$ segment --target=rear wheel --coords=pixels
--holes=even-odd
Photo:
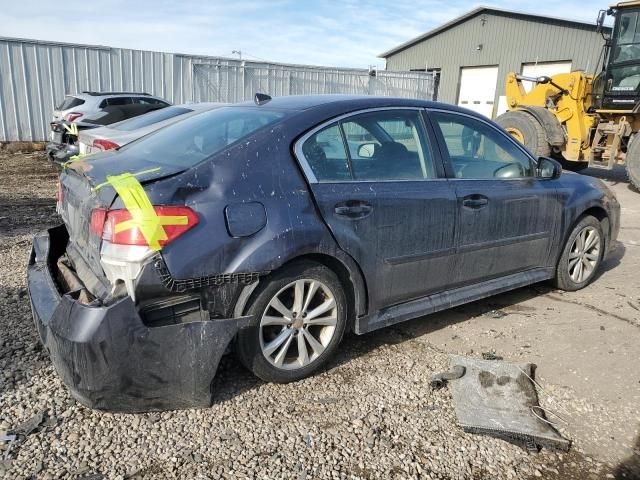
[[[549,156],[551,152],[551,147],[547,141],[545,132],[542,126],[532,115],[523,111],[509,111],[499,116],[496,121],[499,125],[507,131],[510,135],[521,143],[536,157]]]
[[[257,324],[238,333],[237,352],[241,362],[257,376],[266,381],[281,383],[299,380],[308,376],[323,366],[331,357],[341,340],[346,326],[346,298],[339,279],[330,269],[314,262],[303,262],[291,266],[271,276],[254,295],[247,313],[258,318]]]
[[[568,291],[573,291],[581,289],[588,285],[594,277],[601,263],[603,257],[605,244],[603,230],[600,222],[597,218],[590,216],[584,216],[577,224],[572,231],[565,245],[560,259],[558,263],[554,283],[557,288]]]
[[[627,174],[630,181],[637,190],[640,191],[640,137],[636,134],[628,148],[625,161]]]

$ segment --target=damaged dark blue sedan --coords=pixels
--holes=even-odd
[[[490,120],[456,107],[423,101],[372,97],[312,96],[273,98],[258,95],[256,101],[225,107],[191,117],[114,151],[91,156],[70,164],[60,179],[58,210],[65,223],[35,237],[28,269],[28,284],[37,329],[61,378],[78,401],[93,408],[128,411],[208,406],[213,400],[212,382],[222,355],[230,347],[247,368],[266,381],[287,382],[304,378],[328,363],[347,330],[359,334],[547,279],[566,291],[582,288],[592,280],[619,233],[619,203],[599,180],[561,171],[555,160],[534,157]]]

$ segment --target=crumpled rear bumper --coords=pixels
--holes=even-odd
[[[144,324],[131,298],[127,297],[107,306],[91,306],[80,303],[74,299],[74,292],[60,294],[55,278],[55,259],[49,258],[51,250],[59,252],[61,247],[55,243],[66,242],[66,230],[61,226],[35,236],[28,268],[28,285],[34,319],[43,344],[49,353],[58,374],[73,396],[81,403],[92,408],[126,412],[210,406],[213,400],[211,387],[220,359],[239,328],[249,323],[249,318],[201,321],[150,328]]]

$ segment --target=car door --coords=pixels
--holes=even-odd
[[[445,179],[441,161],[435,158],[421,109],[381,109],[349,115],[312,130],[296,143],[296,153],[306,173],[320,213],[342,249],[351,255],[360,266],[367,282],[371,309],[378,309],[437,291],[446,287],[453,263],[456,196],[449,182]]]
[[[456,112],[430,111],[429,115],[436,131],[448,174],[455,188],[457,198],[456,261],[453,285],[474,283],[534,268],[551,266],[552,239],[558,232],[561,209],[555,181],[537,178],[534,160],[522,146],[493,124],[473,116]]]

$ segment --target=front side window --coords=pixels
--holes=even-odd
[[[612,59],[613,63],[623,62],[627,61],[640,60],[640,12],[636,11],[632,11],[620,15],[615,36],[616,38],[616,47],[613,52]]]
[[[275,123],[285,117],[285,112],[265,109],[261,107],[252,108],[248,107],[224,107],[192,116],[165,127],[149,135],[122,147],[121,151],[125,151],[134,158],[146,159],[158,164],[185,167],[192,167],[219,152],[229,145],[251,134],[261,128]]]
[[[321,130],[307,139],[302,146],[302,152],[318,181],[322,182],[341,181],[398,181],[421,180],[435,178],[433,162],[420,112],[415,110],[400,110],[383,110],[354,115]]]
[[[448,153],[450,162],[456,178],[469,179],[489,179],[496,178],[509,179],[534,177],[534,167],[529,157],[512,141],[504,135],[484,122],[470,117],[452,113],[433,112],[432,115],[443,137]]]

